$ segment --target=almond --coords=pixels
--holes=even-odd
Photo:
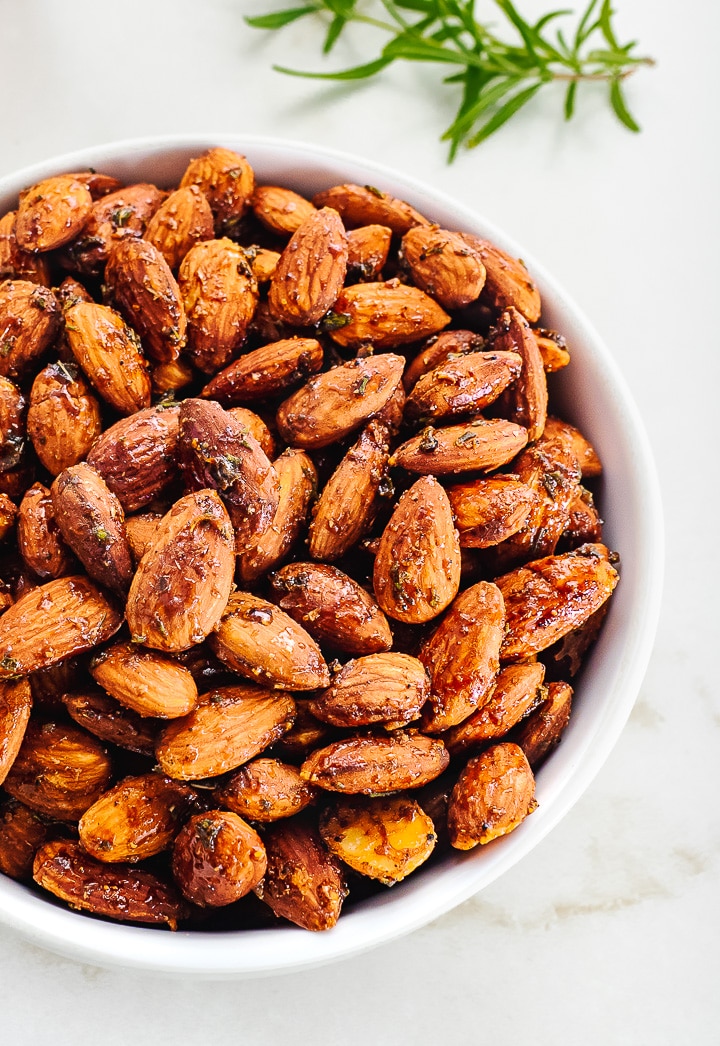
[[[424,717],[423,729],[436,734],[460,723],[489,699],[500,667],[499,657],[505,622],[503,598],[497,586],[489,582],[481,581],[467,589],[456,598],[442,622],[433,634],[422,646],[419,657],[429,673],[431,689],[431,708]]]
[[[569,553],[541,558],[496,579],[505,601],[507,628],[501,651],[502,659],[517,660],[538,653],[584,623],[610,596],[618,581],[618,573],[611,564],[608,549],[602,544],[589,544]]]
[[[126,534],[134,564],[137,566],[143,556],[154,544],[157,534],[158,527],[163,517],[161,513],[148,512],[128,517],[125,519]]]
[[[90,216],[93,201],[88,187],[71,174],[51,177],[34,185],[21,195],[15,225],[15,232],[19,246],[25,250],[36,252],[43,252],[61,247],[71,241],[80,233]]]
[[[415,225],[428,225],[429,223],[421,214],[405,202],[372,186],[362,186],[350,183],[346,183],[321,191],[314,196],[312,201],[316,207],[330,207],[338,212],[348,227],[362,226],[370,224],[378,224],[386,226],[396,233],[402,235]]]
[[[448,809],[448,823],[451,845],[457,849],[468,850],[479,844],[485,844],[514,830],[537,806],[534,796],[535,791],[533,773],[523,752],[516,744],[507,742],[495,745],[480,755],[471,759],[461,773],[452,793]]]
[[[91,169],[75,172],[71,172],[71,176],[87,187],[92,197],[93,201],[97,200],[121,188],[122,184],[120,180],[111,175]]]
[[[500,395],[520,374],[523,358],[511,351],[498,351],[489,352],[470,352],[448,361],[424,374],[414,386],[407,399],[407,418],[436,420],[477,413],[496,400]]]
[[[117,312],[104,305],[82,302],[68,308],[65,313],[65,330],[69,346],[75,358],[101,397],[122,415],[129,415],[150,405],[151,385],[146,362],[141,351],[138,337]]]
[[[17,508],[8,496],[4,493],[0,493],[0,542],[12,531],[17,515]],[[10,597],[10,603],[6,603],[7,594],[0,588],[0,613],[6,606],[11,604],[12,600]]]
[[[235,592],[230,598],[222,618],[210,640],[210,645],[215,654],[235,672],[267,686],[291,690],[310,690],[329,685],[329,672],[319,648],[310,635],[288,615],[271,603],[249,593]]]
[[[272,231],[282,235],[293,235],[305,220],[315,214],[316,209],[312,203],[299,194],[287,188],[273,185],[256,186],[251,199],[251,207],[256,218]]]
[[[343,223],[335,210],[323,208],[310,214],[300,225],[283,251],[271,281],[268,299],[271,312],[277,319],[294,327],[315,325],[333,305],[343,286],[347,265],[347,240]]]
[[[186,907],[172,887],[157,876],[148,871],[124,864],[108,865],[88,856],[77,842],[60,840],[47,843],[38,850],[34,862],[33,877],[38,885],[78,910],[122,921],[168,925],[170,929],[176,929],[178,922],[187,915]]]
[[[394,619],[415,624],[428,621],[440,614],[451,602],[457,593],[460,581],[460,548],[447,495],[434,476],[420,478],[402,496],[381,536],[374,563],[373,584],[376,599],[386,614]]]
[[[372,345],[374,351],[387,350],[422,339],[440,331],[450,322],[450,317],[435,300],[418,288],[392,280],[382,283],[364,283],[342,288],[324,325],[331,338],[340,346],[356,348],[366,344]]]
[[[430,694],[429,681],[422,663],[410,655],[398,652],[384,652],[364,656],[347,662],[333,679],[331,686],[310,703],[310,710],[320,720],[339,727],[353,727],[382,723],[388,730],[404,726],[418,718],[421,709]]]
[[[266,345],[245,354],[216,375],[204,388],[201,393],[203,397],[215,400],[225,406],[253,402],[277,395],[299,384],[322,368],[324,356],[322,346],[316,339],[293,337]]]
[[[219,235],[234,230],[248,209],[255,182],[254,170],[244,156],[232,150],[217,147],[210,149],[199,157],[191,159],[180,182],[181,188],[193,185],[198,186],[207,199],[215,217],[216,231]]]
[[[262,757],[251,761],[234,773],[214,794],[214,800],[244,818],[257,822],[266,823],[292,816],[309,805],[314,799],[316,791],[304,781],[296,767],[274,758]]]
[[[233,770],[252,759],[283,735],[293,723],[295,712],[295,705],[290,695],[247,684],[241,684],[211,691],[203,695],[200,703],[188,716],[173,721],[162,729],[155,752],[159,763],[165,773],[178,780],[202,780]]]
[[[0,376],[0,473],[14,468],[21,463],[25,444],[25,431],[26,399],[18,387],[10,380]]]
[[[251,891],[260,881],[265,873],[267,862],[264,844],[256,831],[235,813],[221,810],[213,810],[194,815],[180,831],[173,846],[172,867],[174,877],[185,898],[202,907],[219,907],[233,903]]]
[[[294,562],[280,569],[270,578],[275,599],[279,607],[305,628],[316,641],[337,650],[356,655],[379,653],[391,649],[392,635],[387,619],[373,598],[351,577],[334,567],[322,563]]]
[[[17,536],[18,550],[26,564],[35,575],[42,580],[58,578],[71,572],[78,567],[70,550],[63,540],[55,518],[50,490],[37,482],[25,494],[18,509],[17,520]]]
[[[174,661],[153,651],[143,649],[132,643],[121,642],[112,645],[94,658],[89,671],[97,683],[123,705],[144,717],[175,718],[188,714],[196,705],[198,697],[197,687],[189,670]]]
[[[107,787],[112,771],[111,762],[105,749],[96,739],[73,724],[50,722],[41,723],[31,720],[26,727],[22,744],[3,785],[6,791],[34,811],[61,820],[77,820]]]
[[[177,834],[184,819],[201,806],[197,793],[188,786],[157,773],[151,772],[126,778],[102,795],[83,813],[78,825],[80,843],[87,853],[104,863],[126,861],[135,862],[162,852],[168,848]]]
[[[563,440],[568,448],[576,457],[580,465],[582,473],[582,478],[593,478],[602,474],[602,463],[596,450],[583,434],[574,426],[556,417],[548,417],[543,434],[544,439],[552,439],[559,438]]]
[[[161,364],[177,358],[186,341],[187,320],[179,287],[164,257],[158,248],[146,240],[128,237],[117,243],[111,250],[104,271],[104,281],[114,305],[140,337],[148,356]]]
[[[7,279],[15,279],[26,280],[49,287],[53,284],[47,256],[24,250],[19,246],[15,232],[16,211],[9,211],[0,218],[0,281]]]
[[[553,682],[548,685],[546,698],[538,708],[532,711],[515,732],[514,739],[525,754],[532,768],[538,767],[559,743],[570,719],[572,707],[573,689],[567,682]]]
[[[179,268],[178,281],[188,325],[188,339],[187,354],[193,364],[205,373],[210,374],[227,365],[243,345],[258,302],[258,286],[244,250],[230,239],[224,238],[197,243],[187,252]]]
[[[478,479],[449,486],[447,490],[462,548],[486,548],[504,541],[522,529],[538,499],[536,492],[518,477],[506,474],[499,474],[486,479]]]
[[[37,375],[31,389],[27,420],[27,431],[37,455],[44,467],[54,476],[85,458],[96,438],[100,435],[102,424],[98,400],[90,391],[78,367],[73,363],[58,362],[47,366]]]
[[[478,709],[460,723],[443,733],[443,739],[453,757],[471,747],[501,738],[543,701],[544,692],[541,686],[545,672],[545,666],[540,662],[531,662],[507,665],[498,674],[490,696]]]
[[[40,817],[23,804],[10,798],[0,806],[0,872],[14,879],[26,880],[31,878],[35,852],[45,841],[47,834],[47,827]]]
[[[171,192],[150,218],[144,232],[144,238],[151,243],[160,251],[171,270],[176,270],[189,249],[198,241],[207,240],[214,238],[214,219],[209,203],[200,189],[195,184]]]
[[[387,260],[391,244],[392,230],[386,226],[378,224],[371,224],[347,231],[348,255],[347,263],[348,275],[362,281],[377,281],[380,277]]]
[[[248,255],[252,272],[258,284],[269,283],[274,275],[280,259],[280,252],[258,247],[254,247],[246,250]]]
[[[303,778],[323,789],[351,794],[367,794],[396,792],[420,787],[440,775],[449,764],[449,755],[442,741],[421,735],[398,731],[388,736],[374,736],[354,737],[335,742],[314,752],[306,759],[301,768]]]
[[[307,448],[321,448],[346,437],[387,404],[400,382],[405,361],[403,357],[388,353],[357,359],[313,377],[282,404],[277,412],[277,424],[283,438],[292,445]]]
[[[403,376],[403,385],[409,394],[421,377],[448,361],[464,354],[477,352],[485,348],[485,339],[474,331],[460,329],[445,331],[428,339],[425,346],[408,364]]]
[[[60,311],[58,301],[50,289],[26,280],[6,280],[0,284],[0,376],[13,378],[24,375],[28,369],[48,348],[58,332],[60,321]]]
[[[592,494],[583,487],[579,487],[569,507],[569,519],[556,550],[560,550],[560,544],[563,551],[587,543],[598,543],[602,541],[603,523],[594,504]]]
[[[19,752],[30,716],[32,704],[32,695],[30,685],[26,679],[0,681],[0,786],[6,778]]]
[[[542,328],[534,328],[533,333],[536,339],[546,373],[553,373],[567,366],[570,361],[570,354],[564,337],[557,332]]]
[[[443,475],[473,471],[491,471],[510,462],[528,441],[527,430],[517,424],[501,419],[476,419],[470,422],[440,428],[428,427],[401,445],[394,453],[390,461],[390,465],[399,465],[414,473]]]
[[[93,204],[91,214],[80,235],[64,249],[62,259],[67,268],[82,274],[93,275],[101,273],[113,246],[124,238],[140,238],[151,217],[161,204],[167,195],[154,185],[147,183],[138,183],[122,187],[104,196]]]
[[[493,340],[493,348],[498,351],[513,351],[520,356],[522,363],[520,374],[504,395],[502,404],[505,415],[511,420],[527,428],[530,443],[536,440],[543,434],[547,415],[548,394],[545,370],[536,339],[526,319],[516,308],[510,307],[504,311],[500,319],[499,330]]]
[[[143,557],[133,578],[128,597],[126,613],[133,640],[155,649],[173,652],[181,651],[203,641],[218,623],[227,603],[233,582],[234,562],[234,535],[226,509],[215,491],[203,490],[180,498],[160,523],[154,544]]]
[[[94,584],[83,576],[70,576],[51,581],[26,593],[0,617],[0,649],[4,653],[0,662],[0,678],[33,672],[92,649],[112,636],[119,628],[123,619],[115,604]]]
[[[191,365],[183,359],[179,358],[161,363],[155,363],[152,367],[151,376],[153,391],[162,395],[166,393],[173,393],[188,386],[195,379],[195,373]]]
[[[270,462],[277,457],[278,449],[276,436],[271,431],[268,425],[256,412],[244,407],[230,407],[227,412],[237,421],[247,429],[256,440]]]
[[[432,296],[444,309],[451,310],[463,308],[478,298],[483,288],[486,277],[485,269],[479,254],[459,234],[434,226],[415,226],[404,235],[402,241],[402,259],[411,274],[414,284]]]
[[[87,690],[82,692],[66,693],[63,697],[63,703],[72,719],[80,726],[101,740],[133,752],[154,757],[158,721],[141,717],[123,706],[108,694],[99,690]]]
[[[522,261],[513,257],[488,241],[470,234],[462,234],[468,245],[478,253],[486,269],[486,280],[484,290],[484,295],[493,307],[501,310],[513,306],[531,323],[535,323],[539,320],[541,311],[541,301],[539,292]]]

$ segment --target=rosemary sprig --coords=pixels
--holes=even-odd
[[[640,128],[628,109],[623,88],[624,80],[641,65],[653,65],[652,59],[635,55],[636,43],[619,44],[614,31],[611,0],[590,0],[570,36],[562,27],[573,10],[552,10],[533,23],[526,20],[510,0],[491,0],[504,20],[502,37],[475,16],[475,0],[309,0],[304,5],[245,19],[251,27],[275,31],[305,16],[319,16],[326,24],[323,52],[329,54],[346,27],[358,22],[386,32],[389,38],[376,58],[360,65],[334,72],[313,72],[274,66],[278,71],[297,76],[348,82],[370,78],[398,60],[438,63],[455,68],[442,81],[458,90],[459,102],[455,118],[441,137],[450,143],[449,157],[452,161],[461,145],[474,148],[498,130],[547,84],[564,83],[564,117],[568,120],[574,115],[578,85],[585,82],[603,83],[608,88],[609,102],[618,119],[633,132]]]

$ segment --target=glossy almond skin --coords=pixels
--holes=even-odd
[[[493,340],[493,348],[498,351],[513,351],[520,356],[522,363],[520,373],[503,398],[503,406],[505,417],[527,428],[530,443],[536,440],[543,434],[547,415],[548,397],[547,384],[544,365],[536,339],[525,317],[513,306],[503,312],[499,324],[499,332]]]
[[[553,373],[567,366],[570,361],[570,355],[564,337],[557,332],[542,328],[534,328],[533,333],[536,339],[546,373]]]
[[[0,683],[0,786],[6,778],[19,752],[29,719],[32,705],[32,693],[28,679],[4,680]]]
[[[134,567],[125,529],[123,509],[118,499],[109,489],[100,475],[84,462],[64,470],[54,481],[51,490],[53,514],[64,540],[94,580],[119,594],[126,593],[132,579]]]
[[[386,351],[440,332],[450,321],[450,317],[435,300],[416,287],[391,280],[383,283],[362,283],[344,288],[338,295],[325,325],[332,339],[342,347],[357,348],[368,343],[376,350]]]
[[[157,773],[151,772],[126,778],[107,791],[85,811],[78,824],[80,842],[87,853],[104,863],[112,863],[126,861],[133,863],[161,852],[169,847],[187,816],[201,807],[199,796],[188,786]]]
[[[31,878],[35,852],[45,841],[47,834],[47,827],[43,820],[26,806],[10,798],[0,806],[0,872],[14,879],[22,881]]]
[[[101,740],[139,754],[154,756],[156,737],[159,727],[159,720],[144,718],[122,705],[102,690],[85,690],[81,692],[66,693],[62,699],[71,718],[80,726]]]
[[[176,456],[179,412],[179,405],[149,407],[139,411],[107,428],[94,443],[87,457],[87,462],[104,480],[109,489],[116,495],[126,513],[135,512],[145,507],[164,493],[177,474]]]
[[[541,301],[539,292],[523,263],[508,254],[488,241],[469,234],[462,234],[464,239],[479,255],[486,270],[486,278],[484,293],[491,305],[499,309],[514,307],[531,323],[538,323],[541,311]]]
[[[264,844],[256,831],[235,813],[223,810],[212,810],[193,816],[178,834],[173,847],[172,864],[173,875],[184,896],[193,903],[205,907],[218,907],[230,904],[244,896],[257,886],[265,873],[267,862]]]
[[[333,305],[345,281],[347,262],[347,239],[343,224],[337,212],[330,208],[322,208],[309,214],[294,233],[283,251],[270,283],[268,302],[272,315],[278,320],[293,327],[317,324]]]
[[[154,360],[161,363],[176,359],[186,342],[187,320],[179,287],[161,251],[148,240],[128,237],[116,244],[111,250],[104,272],[104,280],[114,305],[140,337],[146,353]]]
[[[0,541],[7,537],[11,532],[15,523],[17,512],[17,508],[8,496],[4,493],[0,493]]]
[[[179,267],[178,282],[188,322],[188,339],[187,354],[192,363],[204,373],[210,374],[227,365],[243,345],[258,303],[258,287],[245,251],[230,239],[222,238],[197,243],[187,252]]]
[[[144,649],[132,643],[121,642],[113,645],[94,658],[89,671],[97,683],[123,705],[143,716],[162,718],[176,718],[187,714],[195,707],[198,697],[196,684],[188,669],[174,661],[155,652]]]
[[[122,615],[113,601],[98,587],[84,576],[75,575],[53,580],[26,593],[0,617],[0,648],[2,655],[0,662],[0,679],[35,671],[90,650],[111,637],[122,625]]]
[[[154,392],[162,395],[166,393],[173,393],[185,388],[192,383],[195,377],[195,373],[190,363],[181,357],[164,362],[153,364],[151,370],[152,385]]]
[[[270,526],[237,556],[237,573],[240,583],[250,584],[285,560],[297,542],[307,519],[311,504],[317,490],[317,472],[312,459],[303,451],[289,447],[273,464],[278,480],[278,504]]]
[[[452,792],[448,808],[448,826],[451,844],[455,849],[468,850],[479,844],[485,844],[514,830],[537,805],[534,798],[535,786],[532,770],[522,750],[515,743],[505,742],[496,745],[470,760],[462,772]]]
[[[64,262],[71,271],[91,275],[100,274],[114,245],[125,238],[140,238],[151,217],[164,200],[167,194],[151,183],[136,183],[118,189],[95,201],[89,218],[82,231],[81,235],[68,244],[64,251]]]
[[[362,281],[378,281],[387,260],[391,244],[392,230],[386,226],[374,223],[347,231],[348,253],[348,275],[353,276]]]
[[[398,652],[384,652],[359,657],[346,663],[333,679],[331,686],[311,702],[310,710],[320,720],[339,727],[354,727],[381,723],[390,729],[405,726],[419,717],[420,711],[430,694],[429,680],[422,662],[410,655]]]
[[[282,235],[293,235],[305,220],[315,214],[316,209],[311,202],[299,194],[287,188],[273,185],[260,185],[255,188],[251,200],[252,210],[256,218],[272,231]]]
[[[33,877],[38,885],[66,902],[73,908],[120,921],[167,925],[171,929],[176,929],[178,922],[187,915],[187,909],[174,888],[149,871],[124,864],[111,865],[100,862],[85,853],[78,843],[60,840],[47,843],[38,850],[34,862]]]
[[[323,789],[351,794],[368,794],[397,792],[420,787],[440,775],[449,763],[449,755],[442,741],[419,734],[410,734],[399,731],[389,736],[361,736],[335,742],[312,753],[301,766],[301,774],[305,779]]]
[[[602,544],[588,544],[570,553],[541,558],[496,579],[505,601],[507,628],[501,651],[502,659],[514,660],[538,653],[584,623],[611,595],[620,577],[610,561],[608,549]]]
[[[460,547],[447,494],[435,478],[428,475],[418,480],[403,494],[381,536],[374,563],[373,586],[378,604],[389,617],[401,621],[416,624],[428,621],[439,615],[454,599],[460,584]]]
[[[247,428],[262,449],[269,461],[274,462],[278,452],[278,441],[266,422],[258,414],[246,407],[231,407],[227,410],[233,418]]]
[[[267,823],[295,815],[310,804],[315,798],[316,790],[301,778],[298,768],[274,758],[260,757],[249,762],[234,773],[214,794],[214,800],[224,807],[251,821]]]
[[[209,641],[212,651],[235,672],[265,686],[296,691],[311,690],[328,685],[330,681],[329,671],[319,648],[310,635],[288,615],[270,602],[248,593],[234,592],[230,598],[221,621]]]
[[[547,439],[559,438],[565,442],[568,448],[576,457],[580,465],[583,478],[593,478],[602,474],[602,463],[596,450],[586,437],[574,426],[556,417],[550,416],[546,421],[543,437]]]
[[[215,400],[225,406],[254,402],[278,395],[299,384],[310,375],[318,372],[323,365],[324,355],[321,344],[314,338],[293,337],[268,344],[245,354],[217,374],[203,389],[201,395],[206,398]]]
[[[367,420],[382,410],[399,386],[405,361],[403,357],[388,352],[379,355],[355,359],[349,363],[337,366],[312,378],[280,405],[276,419],[281,436],[291,445],[309,449],[322,448],[346,437]]]
[[[163,517],[161,513],[146,512],[126,517],[126,534],[133,561],[136,566],[155,541],[158,526]]]
[[[409,394],[421,377],[450,360],[467,353],[480,352],[485,346],[485,341],[482,336],[471,330],[456,329],[442,332],[428,339],[424,348],[409,361],[403,376],[403,385]]]
[[[226,509],[215,491],[202,490],[180,498],[160,523],[154,544],[143,557],[132,580],[127,602],[126,614],[133,641],[161,651],[178,652],[202,642],[218,623],[228,601],[233,581],[235,549],[234,534]]]
[[[270,826],[264,836],[267,858],[267,873],[255,892],[270,907],[274,914],[310,931],[330,930],[338,921],[344,899],[348,892],[340,862],[327,848],[313,821],[301,816]]]
[[[405,796],[340,799],[324,810],[320,820],[320,832],[329,849],[348,865],[361,874],[377,880],[388,886],[401,881],[428,859],[437,841],[433,823],[415,800]]]
[[[543,701],[543,690],[542,685],[546,667],[539,661],[506,665],[498,674],[490,696],[487,701],[460,724],[445,731],[442,737],[452,756],[484,743],[504,737],[514,726]]]
[[[76,364],[59,362],[47,365],[35,378],[30,394],[27,418],[27,430],[36,454],[45,468],[54,476],[85,458],[102,428],[99,402],[91,392]]]
[[[434,226],[416,226],[408,231],[402,238],[402,259],[410,272],[414,284],[429,294],[445,309],[452,310],[463,308],[478,298],[485,284],[486,272],[479,254],[459,234]]]
[[[323,190],[315,195],[312,201],[316,207],[330,207],[338,212],[348,227],[354,227],[372,224],[381,224],[402,235],[413,226],[430,224],[421,214],[404,201],[373,187],[346,183]]]
[[[151,383],[145,359],[142,354],[137,336],[117,312],[107,306],[93,303],[81,302],[68,308],[65,313],[65,330],[68,343],[75,358],[101,397],[122,415],[128,415],[150,406]]]
[[[60,323],[60,311],[58,302],[51,290],[30,281],[17,279],[0,282],[0,377],[13,378],[24,376],[28,370],[48,349],[58,332]]]
[[[174,779],[189,781],[215,777],[234,769],[251,760],[280,738],[291,727],[295,714],[295,705],[290,695],[247,684],[241,684],[211,691],[204,695],[198,705],[188,716],[173,721],[162,729],[156,748],[156,755],[162,770]]]
[[[216,147],[191,160],[182,177],[180,187],[197,185],[208,200],[214,216],[217,235],[233,231],[248,209],[255,183],[254,172],[246,157],[232,150]]]
[[[190,248],[198,241],[213,239],[214,233],[214,218],[207,199],[197,186],[191,185],[174,191],[164,200],[149,220],[144,232],[143,238],[151,243],[160,251],[171,270],[175,271]]]
[[[495,351],[491,352],[472,352],[447,361],[421,377],[414,386],[407,399],[407,417],[415,419],[438,420],[480,412],[497,398],[520,374],[522,360],[518,353]]]
[[[77,820],[105,790],[111,777],[112,768],[109,756],[98,740],[75,725],[54,722],[40,723],[32,720],[27,725],[21,747],[4,782],[5,791],[34,811],[61,820]]]
[[[560,742],[569,721],[572,709],[573,689],[567,682],[553,682],[548,685],[546,699],[519,726],[514,735],[514,740],[524,752],[530,764],[534,769],[541,765],[547,757]]]
[[[429,673],[432,693],[430,707],[423,720],[423,728],[432,733],[439,733],[461,722],[489,699],[500,667],[499,655],[504,633],[505,618],[503,598],[497,586],[489,582],[481,581],[462,592],[455,600],[435,632],[422,646],[419,657]]]
[[[277,509],[279,497],[279,480],[274,468],[248,428],[214,401],[187,398],[179,407],[178,458],[187,489],[216,489],[228,507],[235,530],[235,550],[240,554],[253,545],[257,538],[268,530]]]
[[[43,252],[61,247],[72,240],[80,233],[90,216],[93,200],[88,187],[71,174],[55,176],[44,180],[29,188],[21,197],[16,217],[15,232],[19,246],[28,251]]]
[[[17,539],[18,549],[26,564],[35,575],[43,581],[63,576],[77,569],[77,564],[68,546],[63,539],[56,521],[50,491],[41,484],[35,483],[25,494],[19,506],[17,516]]]
[[[473,480],[448,487],[447,491],[460,537],[460,545],[464,548],[487,548],[506,540],[523,528],[538,498],[533,489],[516,476],[499,474],[490,478]]]
[[[4,472],[17,466],[21,463],[24,451],[26,426],[25,422],[27,402],[25,397],[18,387],[13,382],[6,378],[0,377],[0,472]]]
[[[275,599],[279,607],[305,628],[316,641],[337,650],[357,656],[388,651],[392,645],[392,635],[387,619],[373,598],[355,580],[336,568],[326,564],[307,562],[294,562],[275,572],[270,579]]]
[[[440,428],[430,427],[403,443],[394,453],[389,464],[397,464],[415,473],[445,475],[473,471],[491,471],[510,462],[528,441],[527,430],[517,424],[500,419],[477,419],[465,424],[458,424]]]
[[[339,559],[361,539],[373,523],[378,507],[378,495],[387,476],[389,448],[387,427],[371,420],[345,455],[323,488],[316,504],[309,530],[308,551],[313,558],[329,562]]]
[[[26,280],[46,286],[51,286],[52,280],[47,256],[22,249],[18,244],[15,232],[16,211],[8,211],[0,219],[0,280],[11,279],[17,279]]]

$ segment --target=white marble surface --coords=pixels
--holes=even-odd
[[[31,1046],[40,1042],[124,1044],[376,1044],[473,1043],[707,1046],[720,1041],[717,982],[720,930],[718,896],[720,704],[715,674],[718,488],[715,467],[719,374],[716,312],[719,259],[718,8],[698,0],[618,0],[620,29],[659,61],[627,86],[643,135],[625,133],[592,94],[581,100],[579,121],[566,127],[558,117],[559,98],[541,102],[479,151],[464,154],[449,168],[436,137],[452,114],[448,99],[424,67],[390,70],[381,81],[354,90],[283,78],[269,69],[273,61],[309,66],[317,61],[317,34],[301,23],[275,37],[248,30],[241,17],[270,7],[260,0],[124,0],[123,4],[81,0],[0,0],[0,175],[61,152],[114,139],[163,132],[255,132],[305,139],[379,159],[436,185],[488,215],[542,259],[593,319],[617,358],[639,405],[655,449],[665,505],[668,551],[665,595],[656,648],[636,708],[611,758],[570,814],[533,853],[482,894],[405,939],[329,968],[251,982],[191,983],[92,968],[45,953],[0,928],[0,998],[3,1042]],[[544,9],[537,0],[519,0],[524,11]]]

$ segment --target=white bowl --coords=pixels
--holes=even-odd
[[[292,927],[222,933],[169,932],[93,919],[52,904],[27,887],[0,875],[0,919],[28,940],[56,952],[91,963],[211,978],[250,976],[311,967],[357,953],[416,929],[454,907],[492,882],[524,856],[560,821],[589,785],[613,747],[629,715],[647,667],[658,618],[662,582],[663,546],[661,506],[653,460],[639,415],[613,359],[586,317],[527,251],[484,218],[432,188],[378,164],[303,143],[248,136],[216,135],[124,141],[62,156],[0,179],[0,215],[16,205],[18,192],[48,175],[91,167],[129,181],[148,181],[167,186],[177,183],[189,159],[218,144],[246,154],[260,181],[285,184],[306,195],[339,182],[370,183],[402,198],[444,226],[481,234],[524,260],[542,292],[544,325],[563,332],[572,350],[572,364],[552,379],[557,413],[579,425],[598,450],[605,467],[599,499],[605,524],[604,541],[621,556],[621,576],[602,633],[585,664],[571,721],[561,745],[537,773],[538,809],[516,831],[486,847],[465,853],[453,852],[400,884],[344,913],[334,929],[316,934]]]

